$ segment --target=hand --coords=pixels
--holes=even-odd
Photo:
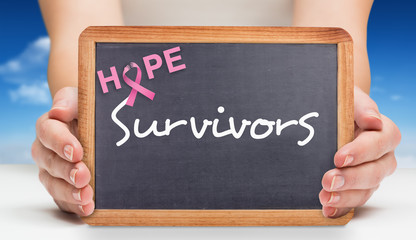
[[[378,187],[380,183],[386,176],[390,175],[395,171],[397,164],[394,154],[394,150],[400,142],[401,136],[400,132],[396,125],[389,119],[379,113],[376,103],[365,93],[357,87],[354,88],[354,101],[355,139],[338,150],[334,158],[334,163],[337,168],[330,170],[323,175],[322,184],[323,188],[319,195],[320,201],[323,206],[323,215],[327,217],[334,218],[342,216],[348,213],[352,208],[364,205]]]
[[[32,156],[34,160],[39,168],[39,178],[60,209],[67,212],[75,213],[81,216],[86,216],[91,214],[94,210],[93,193],[92,187],[88,184],[91,177],[90,171],[82,161],[83,151],[82,147],[77,138],[77,125],[78,111],[77,88],[67,87],[58,91],[55,96],[53,101],[53,105],[50,111],[44,114],[37,120],[36,127],[37,136],[32,146]]]

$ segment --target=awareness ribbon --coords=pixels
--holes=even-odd
[[[132,89],[128,97],[127,103],[125,103],[129,106],[133,106],[137,93],[138,92],[139,92],[143,95],[151,100],[153,100],[155,93],[147,89],[140,85],[142,73],[139,67],[136,63],[132,62],[130,62],[130,64],[125,67],[123,73],[123,79]],[[134,81],[127,77],[126,74],[131,68],[137,68],[137,71],[136,80]]]

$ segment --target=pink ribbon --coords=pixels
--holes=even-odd
[[[123,78],[124,80],[132,89],[128,97],[127,104],[129,106],[133,106],[137,93],[138,92],[139,92],[143,95],[151,100],[153,100],[155,93],[147,89],[140,85],[142,73],[139,67],[136,63],[132,62],[130,62],[130,64],[125,67],[123,73]],[[135,82],[127,77],[126,74],[131,68],[137,68],[137,73]]]

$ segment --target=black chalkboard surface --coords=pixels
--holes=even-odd
[[[123,81],[118,91],[113,83],[108,83],[108,93],[103,94],[97,74],[96,79],[96,92],[95,119],[96,133],[95,144],[96,186],[96,209],[274,209],[321,208],[318,197],[323,173],[334,167],[333,157],[337,149],[337,48],[336,44],[272,44],[148,43],[119,44],[115,43],[96,43],[96,70],[102,70],[105,76],[109,76],[111,65],[121,70],[133,60],[141,69],[145,69],[142,57],[179,46],[182,59],[176,64],[186,64],[186,69],[170,74],[164,62],[154,73],[154,79],[150,80],[143,73],[141,85],[156,92],[153,101],[142,95],[138,95],[133,106],[124,106],[117,113],[117,118],[129,129],[130,137],[122,146],[115,145],[126,133],[113,120],[111,116],[117,106],[130,94],[131,88]],[[302,147],[296,143],[308,137],[310,131],[298,124],[284,128],[279,136],[275,133],[276,126],[272,127],[274,132],[264,139],[253,139],[248,128],[238,140],[232,134],[218,138],[214,137],[210,126],[200,139],[196,138],[191,131],[189,120],[193,116],[199,131],[204,119],[219,119],[218,131],[230,129],[229,118],[233,116],[237,130],[241,127],[243,118],[253,122],[259,118],[274,121],[281,119],[282,123],[299,119],[310,112],[317,112],[320,116],[311,118],[306,121],[314,130],[313,139]],[[134,134],[134,122],[140,118],[139,129],[143,133],[157,120],[157,130],[164,131],[166,118],[172,121],[188,120],[188,124],[173,129],[169,136],[156,137],[153,133],[144,138],[137,138]],[[257,130],[259,134],[268,130],[268,126],[259,126]],[[219,107],[225,108],[223,113],[218,112]],[[135,79],[132,68],[130,78]],[[122,71],[118,79],[122,79]]]
[[[178,41],[120,41],[94,41],[94,126],[94,151],[93,172],[96,210],[244,210],[321,209],[318,194],[322,188],[321,180],[324,173],[334,167],[333,157],[339,145],[339,46],[337,42],[320,43],[294,42],[187,42],[182,40]]]

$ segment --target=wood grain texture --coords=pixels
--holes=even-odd
[[[353,215],[353,210],[346,215],[336,219],[328,219],[323,216],[321,210],[97,210],[90,216],[82,219],[90,225],[138,226],[308,226],[331,225],[344,225],[349,222]]]
[[[125,42],[148,43],[166,43],[170,42],[181,43],[334,43],[338,43],[352,40],[349,34],[344,30],[340,28],[336,28],[280,27],[198,27],[164,26],[142,26],[138,27],[128,26],[121,26],[119,27],[109,26],[107,27],[89,27],[81,34],[80,39],[85,40],[89,39],[98,42]]]
[[[353,79],[353,44],[351,40],[347,42],[338,43],[338,107],[337,111],[338,119],[338,149],[345,145],[347,143],[352,141],[354,137],[354,107],[353,102],[354,98],[353,93],[354,84]]]
[[[300,44],[304,43],[313,44],[337,44],[338,48],[338,148],[353,140],[354,129],[353,114],[353,62],[352,39],[347,32],[339,28],[261,27],[179,27],[175,26],[115,27],[89,27],[80,35],[79,42],[79,127],[80,141],[84,149],[84,161],[91,172],[92,176],[90,183],[95,192],[95,50],[96,42],[157,43],[278,43]],[[354,210],[350,211],[347,215],[336,219],[330,219],[323,217],[321,210],[198,210],[121,210],[97,209],[91,216],[82,218],[84,222],[93,225],[153,226],[256,226],[345,225],[351,220]]]
[[[95,176],[95,42],[90,40],[80,39],[79,43],[78,76],[79,74],[78,83],[78,130],[80,138],[80,142],[84,150],[83,157],[83,161],[89,169],[91,173],[91,176]],[[94,177],[92,177],[90,183],[90,184],[95,191],[95,184]]]

